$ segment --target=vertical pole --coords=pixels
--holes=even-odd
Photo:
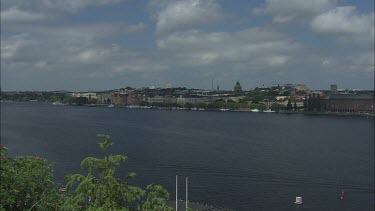
[[[187,211],[188,207],[188,177],[186,177],[186,211]]]
[[[178,210],[178,186],[177,188],[178,175],[176,175],[176,211]]]

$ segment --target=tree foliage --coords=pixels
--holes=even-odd
[[[59,190],[58,185],[53,180],[52,168],[53,164],[45,159],[38,157],[25,157],[5,158],[7,148],[1,146],[1,154],[0,159],[1,163],[0,210],[55,210],[80,211],[86,210],[90,211],[135,210],[154,210],[169,211],[174,210],[166,205],[166,202],[169,198],[169,194],[161,185],[148,185],[146,190],[130,185],[129,181],[137,175],[132,172],[125,175],[121,178],[116,178],[116,172],[120,167],[128,158],[124,155],[107,155],[100,158],[92,157],[87,157],[81,161],[81,168],[86,170],[87,174],[70,174],[66,176],[68,180],[66,187],[63,192]],[[100,139],[99,147],[104,155],[107,149],[113,145],[108,135],[100,134],[96,136]]]
[[[1,162],[0,169],[1,173],[0,180],[1,181],[0,188],[0,208],[3,210],[54,210],[58,209],[59,205],[62,201],[63,198],[58,191],[58,185],[53,180],[52,168],[53,164],[45,159],[38,157],[23,157],[7,158],[5,157],[7,149],[1,145]]]
[[[291,109],[292,111],[292,104],[290,99],[288,99],[288,101],[286,109],[290,111]]]

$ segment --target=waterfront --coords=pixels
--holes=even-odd
[[[39,155],[55,162],[55,174],[58,180],[63,181],[63,175],[79,171],[79,163],[82,158],[89,156],[98,156],[96,133],[110,134],[116,146],[109,152],[129,155],[129,161],[125,166],[128,171],[133,171],[138,174],[134,182],[141,186],[151,183],[156,183],[165,186],[174,198],[174,178],[176,174],[189,177],[190,200],[240,210],[372,210],[374,206],[374,119],[359,117],[284,115],[271,113],[215,112],[152,110],[143,110],[116,108],[93,108],[66,106],[56,106],[40,103],[2,103],[1,120],[1,141],[10,149],[10,155]],[[292,203],[297,195],[303,195],[304,204],[298,207]],[[345,201],[339,201],[341,189],[345,189]],[[184,197],[184,185],[181,181],[179,195]]]

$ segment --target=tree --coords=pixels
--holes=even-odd
[[[316,107],[317,111],[319,111],[320,112],[322,108],[321,103],[320,95],[318,92],[316,102]]]
[[[126,161],[127,157],[123,155],[111,155],[100,158],[89,157],[82,160],[81,167],[88,171],[87,175],[77,174],[72,174],[67,176],[68,180],[66,187],[67,192],[61,192],[57,183],[53,182],[52,167],[53,164],[45,159],[38,157],[24,157],[6,158],[7,148],[0,145],[1,150],[0,153],[0,210],[81,210],[98,211],[117,210],[155,210],[172,211],[172,208],[166,206],[166,202],[169,198],[169,194],[161,185],[150,185],[144,190],[138,187],[129,185],[129,181],[135,176],[135,173],[128,173],[124,179],[122,180],[114,176],[121,163]],[[113,145],[108,135],[98,135],[100,148],[104,154],[106,149]]]
[[[297,111],[298,110],[296,102],[294,102],[294,110]]]
[[[308,111],[312,111],[313,109],[312,95],[310,94],[309,93],[307,104],[308,104],[307,109],[308,107]]]
[[[292,100],[288,99],[287,108],[286,109],[290,111],[291,109],[292,111],[292,106],[291,101]]]
[[[316,95],[317,94],[313,93],[312,100],[312,111],[316,111],[317,107],[317,101],[316,103],[317,99],[316,101]]]
[[[276,103],[275,103],[271,105],[271,110],[280,111],[278,110],[282,110],[286,107],[284,105]]]
[[[62,207],[63,210],[120,210],[132,210],[152,207],[155,210],[173,210],[164,204],[169,197],[169,193],[160,186],[155,186],[151,185],[147,187],[146,191],[138,187],[129,185],[129,181],[137,174],[133,173],[128,173],[124,181],[114,176],[121,163],[125,162],[127,160],[127,156],[123,155],[109,155],[102,158],[86,157],[81,163],[81,168],[88,170],[87,175],[77,174],[72,174],[67,176],[68,180],[69,180],[66,186],[67,191],[74,190],[65,201]],[[114,144],[109,141],[110,137],[109,135],[98,134],[98,138],[100,139],[99,146],[102,152],[104,153],[108,147],[112,146]],[[142,204],[139,202],[147,195],[146,201]]]
[[[57,192],[58,187],[57,183],[53,182],[52,168],[53,164],[45,159],[38,157],[26,157],[4,158],[7,152],[6,148],[1,145],[0,169],[1,173],[0,180],[0,210],[57,210],[62,201],[62,195]]]
[[[252,102],[252,103],[257,104],[261,102],[264,98],[263,97],[259,95],[256,95],[251,98]]]
[[[304,111],[307,111],[308,109],[308,104],[307,95],[305,95],[304,104],[303,105]]]

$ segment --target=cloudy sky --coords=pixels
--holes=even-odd
[[[166,84],[207,89],[211,88],[211,79],[223,89],[232,89],[238,79],[244,88],[249,89],[264,85],[291,83],[304,83],[314,89],[328,89],[329,85],[335,83],[340,88],[352,88],[369,89],[373,87],[374,62],[374,0],[230,0],[149,0],[1,0],[1,90],[103,90],[128,86],[139,87],[154,85],[162,87]]]

